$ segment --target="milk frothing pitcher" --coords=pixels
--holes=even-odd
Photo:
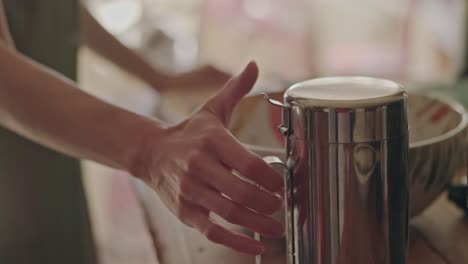
[[[408,236],[409,187],[407,167],[408,161],[408,136],[407,95],[401,85],[388,80],[363,77],[330,77],[311,80],[292,85],[284,94],[284,103],[267,98],[269,102],[283,109],[283,119],[279,129],[285,137],[285,161],[275,157],[265,157],[266,161],[284,172],[285,184],[285,208],[279,215],[286,225],[286,237],[281,254],[268,253],[257,257],[257,264],[287,263],[292,264],[405,264]],[[270,245],[276,244],[267,238],[255,233],[256,238]]]

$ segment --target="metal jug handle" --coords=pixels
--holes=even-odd
[[[280,243],[285,240],[276,240],[268,239],[263,237],[257,233],[255,233],[255,239],[264,243],[274,248],[278,249],[278,244],[281,246],[285,246],[282,249],[278,250],[280,255],[276,254],[270,250],[271,257],[275,258],[277,263],[279,257],[284,257],[288,259],[281,263],[294,263],[293,260],[294,254],[292,238],[293,232],[292,228],[293,218],[292,209],[293,207],[291,193],[287,190],[291,189],[287,187],[291,184],[289,171],[287,166],[279,157],[271,156],[267,156],[263,157],[264,161],[281,173],[283,177],[285,186],[284,191],[284,211],[279,211],[279,217],[281,217],[285,224],[286,232],[286,245]],[[267,258],[268,260],[269,256],[262,256],[260,255],[256,257],[256,264],[264,264],[268,263]]]
[[[263,157],[263,160],[269,164],[271,166],[280,172],[283,176],[283,177],[286,176],[282,173],[288,173],[288,169],[286,165],[279,157],[273,156],[265,156],[267,157]]]
[[[286,137],[292,134],[293,134],[293,132],[290,126],[290,107],[276,100],[270,98],[266,93],[262,93],[263,97],[271,104],[275,106],[281,107],[283,109],[282,118],[283,119],[282,123],[278,128],[278,129],[282,135]]]

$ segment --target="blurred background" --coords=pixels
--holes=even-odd
[[[462,79],[466,68],[466,3],[462,0],[400,0],[386,1],[364,0],[345,1],[339,0],[85,0],[91,12],[102,25],[123,43],[144,56],[151,64],[171,72],[184,72],[201,65],[209,64],[234,75],[251,59],[255,59],[260,67],[261,89],[285,88],[289,84],[315,77],[335,75],[363,75],[387,78],[409,85],[425,83],[452,84]],[[138,181],[130,179],[128,175],[85,160],[82,167],[94,239],[100,263],[203,263],[220,257],[227,263],[253,263],[253,259],[225,250],[202,239],[199,235],[184,227],[166,210],[157,197]],[[85,47],[81,47],[79,55],[79,81],[85,90],[105,100],[135,112],[147,115],[156,113],[162,96],[140,81],[100,57]],[[139,204],[143,200],[152,207],[149,212]]]
[[[96,17],[105,27],[127,45],[145,54],[152,62],[175,71],[184,71],[198,64],[209,63],[231,73],[238,71],[250,59],[255,58],[260,65],[262,78],[283,79],[292,82],[316,76],[355,74],[373,75],[408,81],[450,81],[456,79],[464,65],[465,31],[465,0],[399,0],[386,3],[382,1],[364,0],[350,2],[338,0],[131,0],[87,0],[88,4]]]

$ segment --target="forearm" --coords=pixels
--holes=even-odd
[[[82,2],[81,7],[81,15],[82,35],[85,45],[112,62],[118,66],[153,86],[158,85],[157,90],[165,86],[165,79],[167,78],[165,74],[157,71],[146,61],[134,51],[124,45],[105,29],[100,24],[89,11],[87,7]]]
[[[0,124],[40,143],[76,157],[93,160],[120,169],[131,170],[132,165],[136,160],[147,135],[160,133],[162,129],[154,121],[126,111],[103,102],[77,89],[74,83],[55,73],[33,62],[2,44],[0,48]]]

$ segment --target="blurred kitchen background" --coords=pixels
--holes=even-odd
[[[291,83],[314,77],[334,75],[367,75],[392,79],[408,85],[430,83],[453,84],[462,78],[466,67],[466,27],[465,0],[400,0],[386,1],[364,0],[345,1],[341,0],[87,0],[87,4],[99,22],[125,44],[141,53],[153,64],[168,71],[183,72],[200,65],[209,64],[234,75],[252,58],[260,65],[260,89],[284,89]],[[224,263],[253,263],[253,259],[238,255],[207,242],[194,232],[182,226],[163,206],[156,196],[140,183],[131,179],[124,173],[86,161],[83,164],[88,203],[98,258],[103,263],[184,263],[203,263],[221,257]],[[80,52],[79,79],[83,88],[105,100],[142,114],[156,114],[162,97],[150,88],[83,47]],[[141,206],[142,200],[151,210]]]
[[[144,53],[154,63],[175,71],[183,71],[202,63],[210,63],[226,71],[234,73],[253,57],[259,62],[263,78],[295,81],[314,76],[345,74],[369,74],[413,81],[449,81],[456,78],[464,65],[465,27],[465,2],[461,0],[399,0],[388,3],[370,0],[349,1],[333,0],[174,0],[87,0],[94,14],[105,27],[127,45]]]

